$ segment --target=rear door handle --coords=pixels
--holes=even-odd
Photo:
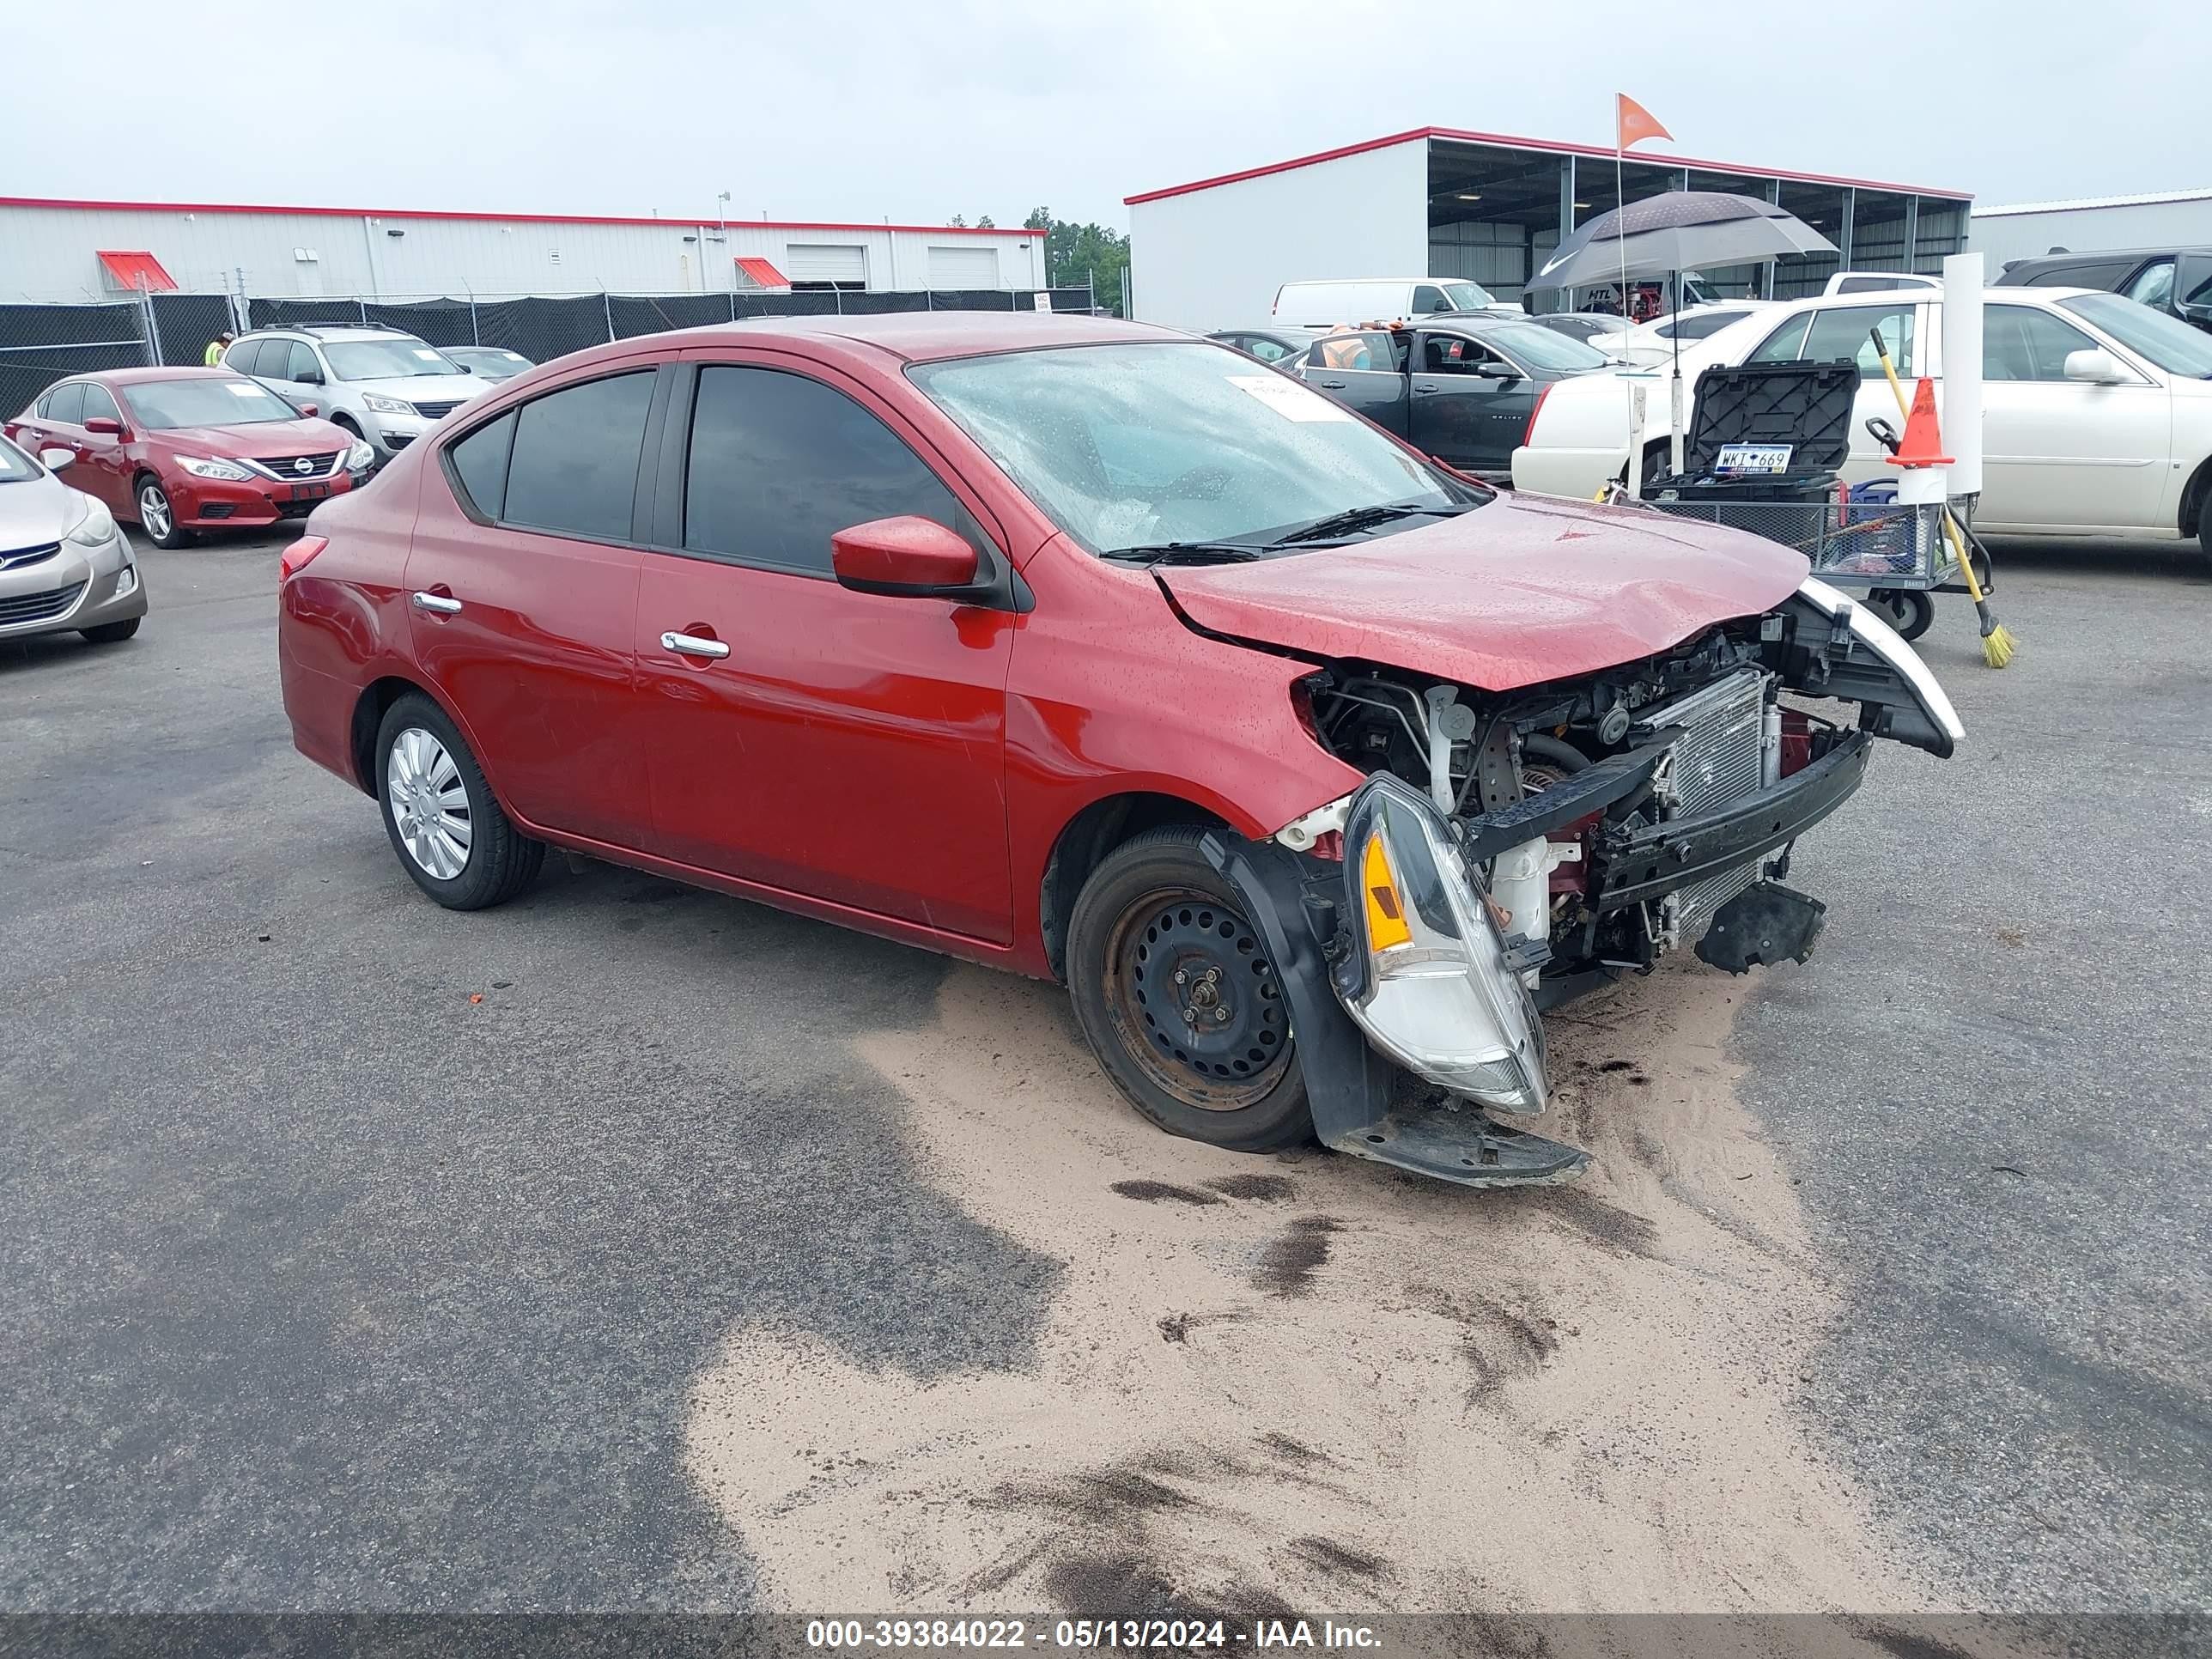
[[[1345,389],[1347,383],[1339,380],[1325,380],[1318,382],[1321,386],[1327,389],[1336,390]]]
[[[671,631],[661,634],[660,641],[663,649],[679,654],[717,660],[728,658],[731,649],[727,643],[692,635]]]
[[[1445,388],[1437,384],[1416,384],[1413,389],[1419,394],[1434,394],[1443,392]]]
[[[462,602],[449,596],[419,590],[411,595],[411,604],[417,610],[443,615],[457,614],[464,609]]]

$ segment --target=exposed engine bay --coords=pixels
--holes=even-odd
[[[1737,971],[1780,953],[1802,959],[1820,927],[1820,905],[1786,890],[1737,904],[1731,935],[1705,944],[1723,909],[1765,879],[1786,877],[1794,836],[1841,805],[1857,787],[1874,736],[1888,736],[1948,755],[1952,736],[1867,644],[1846,600],[1837,612],[1800,595],[1775,613],[1715,626],[1660,654],[1574,680],[1494,695],[1373,663],[1334,662],[1302,682],[1313,732],[1339,757],[1370,774],[1387,773],[1421,790],[1450,823],[1540,1006],[1554,1006],[1624,973],[1646,971],[1671,948],[1695,946],[1712,963]],[[1283,833],[1285,846],[1316,845],[1323,826],[1303,820]]]

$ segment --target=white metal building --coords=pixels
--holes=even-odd
[[[1989,274],[1994,278],[2008,263],[2056,252],[2086,252],[2167,246],[2212,246],[2212,187],[2196,190],[1976,208],[1970,240],[1972,250],[1985,253]]]
[[[1033,230],[740,220],[701,223],[679,219],[0,198],[0,302],[74,302],[114,298],[142,282],[187,292],[386,298],[748,291],[777,288],[893,290],[1044,288],[1047,284],[1044,235]]]
[[[1638,152],[1624,161],[1618,186],[1611,149],[1427,126],[1327,151],[1131,197],[1133,314],[1146,320],[1209,329],[1264,319],[1279,283],[1304,278],[1436,276],[1474,279],[1502,300],[1519,300],[1528,276],[1566,233],[1620,204],[1681,188],[1730,191],[1775,200],[1837,243],[1844,268],[1940,272],[1943,257],[1961,251],[1971,198],[1961,192]],[[1817,290],[1839,265],[1834,254],[1702,273],[1721,290],[1785,297]]]

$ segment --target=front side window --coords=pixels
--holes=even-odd
[[[1434,285],[1419,285],[1415,288],[1413,299],[1413,309],[1417,313],[1437,313],[1455,309],[1447,300],[1442,289]]]
[[[2059,307],[2106,332],[2165,372],[2192,378],[2212,378],[2212,337],[2164,313],[2154,311],[2113,294],[2092,294],[2058,301]]]
[[[2044,311],[2017,306],[1990,305],[1984,309],[1984,375],[1988,381],[2063,381],[2065,357],[2072,351],[2095,349],[2095,343],[2087,334]]]
[[[533,399],[518,411],[499,520],[516,526],[600,541],[627,541],[631,538],[638,470],[655,376],[651,369],[571,386]]]
[[[257,382],[243,379],[193,379],[131,384],[125,393],[139,424],[152,430],[256,424],[298,419],[292,406]]]
[[[1532,323],[1506,321],[1483,330],[1481,338],[1499,354],[1519,359],[1521,363],[1542,369],[1563,372],[1581,372],[1607,367],[1610,360],[1585,343]]]
[[[2169,309],[2172,301],[2175,270],[2173,260],[2168,259],[2153,264],[2134,278],[2126,289],[2126,296],[2136,302],[2159,309]]]
[[[120,413],[112,397],[105,387],[95,384],[87,383],[84,388],[83,419],[104,418],[120,422]]]
[[[701,369],[688,448],[683,545],[690,550],[812,574],[831,572],[831,535],[857,524],[897,516],[920,516],[964,532],[957,499],[933,471],[874,414],[839,390],[804,376],[772,369],[712,365]]]
[[[325,341],[325,354],[336,377],[346,381],[430,376],[460,376],[466,372],[426,343],[410,337],[362,341]]]
[[[313,348],[305,342],[291,342],[281,377],[291,382],[306,383],[321,372]]]
[[[1453,510],[1488,499],[1484,492],[1460,486],[1313,389],[1211,343],[1142,343],[1015,352],[916,365],[907,373],[1076,543],[1097,554],[1188,541],[1248,541],[1357,508],[1395,506]]]

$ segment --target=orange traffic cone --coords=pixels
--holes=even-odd
[[[1920,378],[1903,436],[1896,453],[1887,458],[1892,465],[1910,468],[1952,465],[1954,459],[1941,453],[1942,443],[1933,385],[1929,378]]]

